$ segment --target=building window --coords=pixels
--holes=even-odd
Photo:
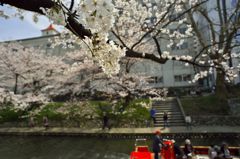
[[[175,44],[172,45],[171,49],[174,50],[181,50],[189,48],[188,47],[188,43],[186,42],[185,41],[182,45],[178,46]]]
[[[175,82],[186,82],[191,80],[191,75],[189,74],[186,74],[182,75],[175,75],[174,78]]]
[[[156,83],[163,83],[163,77],[156,77]]]
[[[174,78],[175,82],[181,82],[182,80],[182,76],[180,75],[175,75]]]
[[[163,83],[163,77],[161,76],[153,76],[155,77],[151,77],[148,79],[148,83],[153,84],[159,83]]]
[[[169,30],[171,35],[172,34],[175,32],[173,31],[176,31],[182,34],[186,34],[185,33],[187,29],[185,26],[184,28],[180,28],[172,29]]]
[[[19,49],[12,48],[12,52],[17,52],[18,50]]]
[[[188,28],[180,28],[179,31],[181,34],[185,34],[185,33],[187,29]]]
[[[191,75],[189,74],[187,75],[183,75],[183,81],[190,81],[191,79]]]
[[[49,48],[51,48],[51,43],[47,43],[46,47]]]

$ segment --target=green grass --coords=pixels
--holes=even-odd
[[[194,97],[182,98],[180,99],[184,110],[186,114],[195,115],[202,115],[200,114],[207,115],[225,115],[229,114],[229,108],[227,102],[227,101],[219,99],[215,96],[213,95],[208,96]]]

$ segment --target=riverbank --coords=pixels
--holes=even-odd
[[[152,136],[152,135],[156,130],[160,130],[163,136],[171,138],[172,137],[184,138],[188,137],[188,136],[192,138],[195,137],[217,137],[220,135],[227,136],[231,136],[236,138],[240,138],[240,127],[220,126],[200,126],[198,127],[192,127],[192,129],[188,129],[185,127],[171,127],[164,129],[160,127],[159,128],[155,127],[147,128],[113,128],[109,130],[103,130],[98,128],[92,129],[70,128],[57,127],[53,127],[46,129],[43,127],[35,127],[31,128],[25,127],[18,128],[14,127],[8,128],[0,128],[0,135],[39,135],[46,136],[44,135],[61,136],[82,136],[117,137],[125,137],[134,138],[143,136],[146,137]]]

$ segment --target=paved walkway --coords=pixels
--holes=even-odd
[[[22,135],[20,134],[29,135],[33,134],[38,135],[36,134],[42,135],[49,134],[54,135],[71,135],[92,134],[96,134],[100,135],[101,134],[123,134],[121,135],[127,134],[131,135],[146,134],[151,134],[155,131],[157,130],[161,130],[162,134],[170,134],[199,133],[204,133],[202,134],[209,133],[226,133],[235,134],[239,136],[240,136],[240,126],[236,127],[222,126],[197,126],[199,127],[194,127],[193,126],[191,130],[189,130],[185,127],[171,127],[164,129],[160,127],[159,128],[153,127],[155,128],[113,128],[110,130],[102,130],[98,128],[94,129],[71,128],[67,128],[57,127],[46,129],[42,127],[26,128],[0,128],[0,134],[9,134]]]

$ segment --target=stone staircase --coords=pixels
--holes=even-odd
[[[185,120],[180,108],[177,102],[177,99],[175,98],[168,98],[164,101],[153,101],[152,105],[155,110],[157,111],[156,116],[156,124],[153,125],[156,127],[163,127],[163,114],[164,112],[168,112],[168,122],[170,126],[185,126]]]

